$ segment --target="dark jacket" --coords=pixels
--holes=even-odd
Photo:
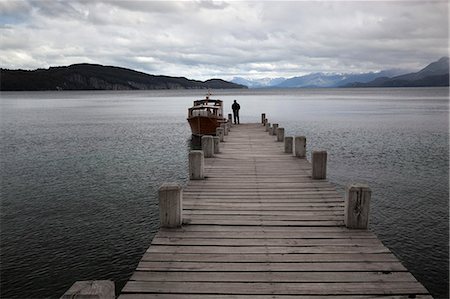
[[[240,105],[236,102],[235,101],[232,105],[232,109],[233,111],[237,111],[240,110]]]

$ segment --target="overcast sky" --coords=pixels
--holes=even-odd
[[[419,69],[443,56],[449,56],[449,9],[447,0],[373,1],[202,1],[112,1],[0,0],[0,67],[15,69],[32,69],[86,62],[125,67],[153,74],[180,76],[202,80],[217,77],[229,80],[235,76],[251,78],[274,77],[291,77],[313,72],[363,72],[394,68]]]

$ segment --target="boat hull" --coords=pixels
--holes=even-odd
[[[188,122],[191,128],[192,134],[195,135],[199,136],[206,135],[216,135],[216,128],[220,127],[220,122],[218,118],[213,117],[201,116],[196,116],[188,118]]]

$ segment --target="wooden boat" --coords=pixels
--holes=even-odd
[[[226,121],[223,116],[223,101],[216,99],[211,99],[209,92],[204,99],[200,100],[195,100],[192,107],[188,109],[188,117],[187,119],[191,128],[192,134],[197,136],[208,135],[216,135],[216,128]]]

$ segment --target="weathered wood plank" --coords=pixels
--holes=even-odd
[[[244,210],[240,211],[226,210],[205,210],[189,209],[183,211],[183,217],[194,218],[197,216],[216,215],[211,217],[220,216],[232,216],[230,217],[239,216],[258,216],[258,219],[263,219],[259,216],[275,216],[278,220],[278,216],[284,217],[286,221],[287,220],[296,219],[307,220],[310,218],[320,220],[321,217],[327,217],[326,220],[335,219],[327,216],[335,216],[336,220],[340,220],[344,215],[342,211],[323,210],[321,211],[288,211],[278,210],[266,211]],[[221,219],[220,217],[217,219]],[[316,217],[318,218],[311,218]]]
[[[201,253],[193,254],[174,255],[171,253],[146,253],[140,261],[148,261],[171,262],[175,261],[180,262],[239,262],[243,261],[248,262],[257,262],[261,263],[276,262],[281,262],[285,263],[292,262],[398,262],[397,258],[392,254],[320,254],[248,254],[205,254]]]
[[[218,238],[225,239],[229,238],[238,239],[340,239],[359,238],[376,239],[375,235],[369,232],[364,231],[344,232],[292,232],[276,231],[272,232],[268,231],[244,231],[240,232],[226,231],[188,231],[190,232],[176,231],[171,232],[166,230],[158,232],[157,237],[160,238],[207,238],[211,239]]]
[[[358,238],[336,239],[286,239],[280,238],[278,239],[274,238],[258,239],[220,238],[210,238],[206,239],[200,238],[187,238],[161,237],[156,236],[151,243],[155,245],[191,245],[214,246],[222,245],[225,246],[295,246],[367,246],[383,245],[378,239]]]
[[[160,299],[411,299],[411,295],[364,295],[366,296],[358,295],[337,295],[333,296],[325,295],[322,296],[318,295],[308,296],[310,295],[255,295],[249,294],[243,295],[229,294],[225,295],[195,294],[166,294],[156,293],[151,294],[149,293],[137,294],[127,293],[119,296],[119,299],[151,299],[155,298]],[[415,295],[414,299],[432,299],[432,297],[428,295]]]
[[[293,262],[287,263],[280,263],[272,262],[268,263],[226,262],[179,262],[173,261],[168,263],[164,262],[152,262],[142,261],[137,265],[137,270],[170,271],[217,271],[221,272],[232,271],[239,271],[243,272],[248,271],[318,271],[327,271],[407,271],[400,262],[349,262],[297,263]]]
[[[299,283],[310,282],[378,282],[382,281],[389,282],[410,282],[416,280],[409,272],[196,272],[194,276],[191,272],[180,272],[172,271],[168,272],[142,271],[136,271],[133,275],[130,280],[141,281],[175,281],[208,282],[269,282],[273,281],[278,282],[295,282]]]
[[[389,249],[383,246],[318,246],[296,247],[286,247],[264,246],[230,246],[226,245],[222,246],[218,245],[214,246],[188,245],[152,245],[147,250],[147,252],[158,252],[162,253],[171,252],[175,254],[194,253],[202,253],[206,254],[211,253],[221,253],[226,254],[231,252],[244,254],[249,253],[261,253],[284,254],[296,254],[305,253],[309,254],[330,253],[390,253]]]
[[[261,283],[257,282],[253,283],[241,283],[235,282],[231,283],[211,282],[151,282],[131,281],[124,287],[123,292],[172,293],[188,293],[199,294],[203,293],[210,294],[276,294],[280,295],[284,294],[289,295],[295,294],[306,295],[337,295],[356,294],[354,295],[375,294],[386,294],[388,295],[397,293],[404,294],[428,294],[425,288],[416,282],[379,282],[357,283],[276,283]]]
[[[315,215],[304,213],[300,213],[288,215],[273,214],[269,215],[250,215],[243,213],[234,215],[232,214],[220,215],[222,214],[213,215],[209,214],[193,213],[187,213],[186,217],[193,220],[196,219],[200,219],[204,220],[208,219],[215,220],[233,220],[264,221],[318,221],[322,220],[327,221],[341,221],[344,214],[330,214],[326,212],[322,214],[318,213]]]
[[[186,219],[186,224],[207,225],[234,225],[263,226],[317,226],[343,226],[343,220],[335,221],[287,221],[279,220],[281,221],[271,220],[261,220],[229,219],[223,219],[225,220],[217,219],[207,219],[198,218],[194,219]]]
[[[203,225],[189,225],[174,229],[169,229],[161,228],[160,231],[163,232],[191,232],[202,231],[206,232],[215,231],[238,232],[268,232],[266,233],[274,232],[281,233],[279,232],[294,233],[309,233],[313,232],[317,233],[326,232],[338,232],[343,234],[358,235],[367,235],[369,234],[375,236],[372,232],[365,230],[350,230],[344,227],[337,226],[327,227],[265,227],[243,226],[233,226],[225,225],[221,226]]]

